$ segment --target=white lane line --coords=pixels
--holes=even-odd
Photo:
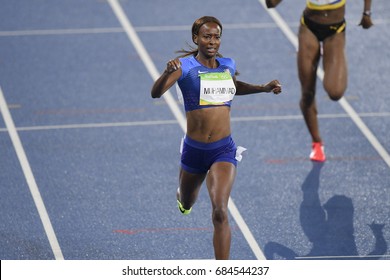
[[[174,120],[167,120],[145,121],[124,122],[102,123],[71,124],[57,125],[32,126],[20,127],[16,127],[16,131],[31,131],[48,130],[71,129],[78,129],[101,128],[123,127],[138,126],[163,125],[169,125],[179,123],[176,119]],[[299,115],[287,115],[263,116],[241,117],[232,117],[231,120],[233,122],[241,122],[264,121],[294,120],[302,120],[303,118],[301,114]],[[319,114],[317,118],[323,119],[350,118],[349,114]],[[390,117],[390,112],[380,112],[376,113],[360,113],[359,115],[362,117]],[[0,128],[0,132],[6,132],[9,131],[5,128]]]
[[[160,75],[152,60],[148,54],[145,48],[117,0],[108,0],[109,3],[125,31],[130,40],[133,44],[146,67],[153,80],[157,80]],[[260,248],[248,227],[243,219],[239,213],[232,199],[230,197],[229,209],[238,226],[241,230],[244,236],[256,257],[258,259],[265,259],[265,258]],[[173,98],[171,93],[168,90],[163,96],[168,104],[171,110],[175,117],[178,121],[181,127],[184,132],[186,131],[186,120],[184,116],[178,106],[176,102]]]
[[[338,102],[350,117],[360,130],[367,139],[389,167],[390,167],[390,156],[388,152],[384,148],[375,136],[365,124],[357,113],[343,96]],[[269,9],[266,7],[265,0],[257,0],[262,4],[264,8],[270,15],[285,35],[293,45],[297,51],[298,48],[298,39],[295,34],[279,14],[276,9]],[[317,71],[317,75],[322,82],[323,80],[324,72],[320,66]]]
[[[295,259],[375,259],[389,259],[390,257],[390,255],[361,255],[356,256],[309,256],[295,257]]]
[[[25,30],[4,31],[0,31],[0,37],[30,36],[64,35],[91,34],[121,33],[126,31],[122,28],[115,27],[113,28],[90,28],[68,29],[47,29]],[[166,26],[147,26],[133,27],[136,32],[164,32],[183,31],[187,31],[191,29],[191,26],[183,25],[170,25]],[[243,24],[225,24],[223,29],[259,29],[278,28],[275,23],[247,23]],[[292,25],[295,23],[289,23]]]
[[[266,260],[265,256],[253,235],[250,229],[241,215],[239,211],[231,197],[230,196],[228,206],[229,210],[237,224],[240,230],[244,236],[253,252],[255,256],[258,260]]]
[[[31,30],[27,30],[5,31],[0,31],[0,37],[26,36],[34,36],[55,35],[66,35],[89,34],[93,34],[118,33],[122,33],[125,31],[121,28],[81,28],[79,29],[53,29]]]
[[[7,105],[7,104],[2,90],[0,86],[0,110],[9,133],[12,142],[21,166],[26,180],[35,204],[37,209],[45,231],[54,255],[56,260],[63,260],[64,258],[51,223],[51,222],[37,185],[32,171],[23,147],[16,129],[12,118]]]
[[[53,29],[19,30],[0,31],[0,37],[25,36],[33,36],[56,35],[98,34],[111,33],[122,33],[126,32],[121,28],[113,27],[109,27],[105,28],[89,28],[67,29]],[[134,27],[134,30],[138,32],[161,32],[184,31],[188,31],[192,26],[180,25],[175,25],[167,26],[144,26]],[[279,28],[275,23],[259,23],[253,22],[255,23],[231,24],[224,24],[224,29],[260,29]],[[375,19],[375,25],[386,25],[390,23],[390,21],[385,19]],[[289,26],[297,27],[300,25],[296,22],[288,22]],[[349,20],[358,22],[360,19],[351,19]]]
[[[288,120],[301,120],[303,119],[302,115],[277,115],[273,116],[262,116],[240,117],[232,117],[232,121],[235,122],[258,121],[267,121]],[[318,117],[320,119],[325,119],[350,118],[350,114],[319,114]],[[374,117],[372,118],[381,117],[390,117],[390,112],[380,112],[378,113],[360,113],[360,116],[367,117]]]
[[[126,33],[128,37],[134,46],[138,54],[144,63],[149,73],[153,80],[157,80],[160,75],[152,60],[143,45],[132,25],[128,19],[118,1],[114,0],[108,0],[111,7],[118,19]],[[167,91],[163,96],[165,100],[169,106],[176,119],[178,120],[181,127],[185,132],[186,129],[186,123],[185,119],[182,114],[180,109],[177,104],[170,91]]]
[[[119,127],[142,126],[161,125],[165,125],[178,124],[177,120],[164,120],[166,121],[160,120],[162,121],[144,121],[126,122],[104,123],[98,123],[76,124],[54,125],[39,126],[21,127],[16,127],[17,131],[26,131],[49,130],[70,129],[77,129],[100,128],[108,128]],[[0,132],[8,130],[5,129],[1,129],[0,127]]]

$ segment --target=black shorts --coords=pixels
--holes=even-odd
[[[345,19],[342,21],[338,23],[330,24],[320,24],[311,20],[304,15],[301,18],[301,24],[304,25],[309,28],[309,29],[316,37],[320,42],[324,41],[327,38],[335,34],[345,32],[346,28],[346,23]]]

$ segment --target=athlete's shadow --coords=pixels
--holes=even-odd
[[[303,200],[300,206],[300,220],[303,231],[313,245],[311,251],[305,256],[300,256],[291,249],[281,244],[274,242],[267,243],[264,248],[264,252],[267,259],[286,259],[309,258],[320,258],[325,259],[331,257],[331,259],[377,259],[387,251],[387,244],[383,235],[383,224],[377,224],[373,223],[369,225],[375,237],[375,247],[369,255],[364,257],[359,257],[354,236],[353,219],[354,209],[352,199],[342,195],[334,195],[322,206],[319,199],[320,173],[324,163],[320,163],[314,162],[312,169],[306,178],[301,188],[303,193]]]

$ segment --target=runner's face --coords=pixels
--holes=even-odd
[[[194,36],[194,42],[198,45],[198,49],[201,54],[205,57],[208,58],[215,57],[219,49],[221,41],[221,29],[219,25],[213,22],[210,22],[203,24],[199,30],[199,34]]]

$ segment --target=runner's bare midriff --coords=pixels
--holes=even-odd
[[[307,8],[304,11],[304,15],[308,17],[311,20],[321,24],[330,24],[337,23],[343,21],[345,14],[345,6],[336,9],[328,10],[315,10]]]
[[[228,136],[231,134],[230,123],[230,107],[226,106],[217,106],[213,107],[205,108],[186,112],[187,122],[187,135],[192,139],[200,142],[207,143],[215,142]]]

